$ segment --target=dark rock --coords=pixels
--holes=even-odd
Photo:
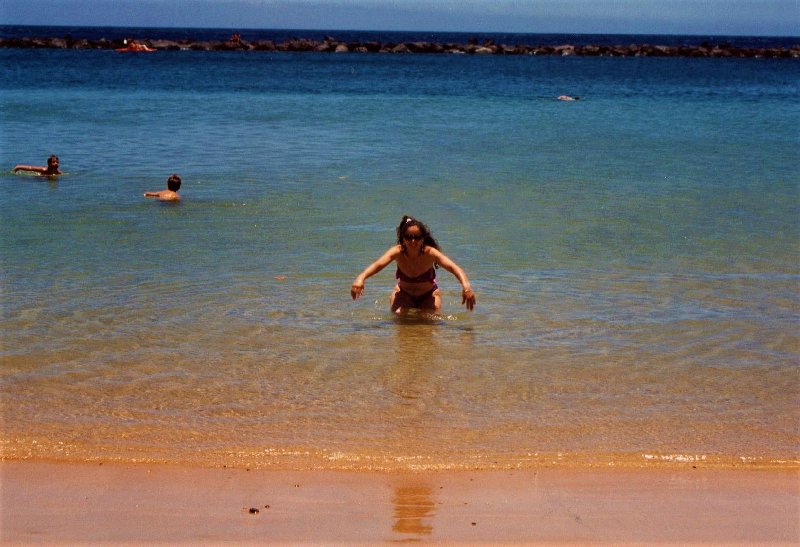
[[[253,44],[253,49],[257,51],[275,51],[276,47],[273,41],[269,40],[265,41],[258,41]]]
[[[431,50],[431,45],[427,42],[414,42],[405,44],[408,50],[413,53],[429,53]]]
[[[372,53],[376,53],[380,51],[381,49],[381,43],[376,41],[370,41],[372,42],[367,42],[361,45],[366,48],[368,52]]]
[[[305,52],[314,51],[319,44],[318,42],[310,40],[304,39],[293,39],[285,44],[286,48],[286,51],[297,52]]]
[[[560,46],[556,46],[553,51],[554,54],[564,56],[568,56],[575,55],[576,49],[574,45],[562,45]]]
[[[579,55],[593,56],[599,56],[601,53],[600,46],[589,45],[575,50]]]
[[[152,40],[152,47],[161,50],[168,50],[173,51],[180,50],[181,46],[176,42],[168,40]]]
[[[281,51],[331,53],[335,52],[441,54],[516,55],[603,56],[692,57],[800,59],[800,44],[787,48],[738,48],[726,42],[716,45],[706,41],[696,46],[670,46],[643,44],[615,45],[590,45],[577,46],[570,44],[554,46],[518,44],[513,46],[495,44],[494,40],[486,39],[480,46],[476,37],[470,37],[466,44],[439,43],[422,41],[398,44],[394,43],[383,44],[377,41],[364,42],[354,41],[345,43],[327,35],[322,42],[296,37],[277,44],[270,40],[249,43],[238,40],[214,41],[175,41],[159,39],[139,41],[158,50],[238,51]],[[122,40],[89,40],[68,35],[62,38],[44,37],[0,38],[0,48],[109,49],[125,47]]]
[[[75,49],[94,49],[94,48],[87,39],[80,39],[76,41],[75,41],[73,45],[74,50]]]

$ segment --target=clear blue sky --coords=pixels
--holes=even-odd
[[[800,36],[800,0],[0,0],[0,24],[84,25],[91,26],[137,26],[381,30],[591,33],[715,34]]]

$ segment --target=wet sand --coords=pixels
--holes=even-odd
[[[269,542],[358,543],[417,541],[436,543],[636,543],[797,544],[800,540],[799,470],[703,469],[603,470],[589,469],[545,469],[522,471],[383,473],[332,471],[289,471],[187,468],[178,466],[4,462],[0,464],[2,514],[0,540],[4,543],[84,544],[89,543],[265,543]]]

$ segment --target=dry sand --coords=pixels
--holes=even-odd
[[[336,543],[340,544],[418,541],[430,543],[502,543],[727,544],[800,544],[799,470],[652,469],[648,470],[544,469],[524,471],[385,473],[322,471],[318,472],[189,468],[176,466],[5,462],[0,463],[0,539],[4,544],[173,543]]]

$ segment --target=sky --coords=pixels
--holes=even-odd
[[[348,30],[396,30],[482,32],[649,34],[745,35],[762,36],[800,36],[800,0],[0,0],[0,24],[108,26],[250,28]]]

